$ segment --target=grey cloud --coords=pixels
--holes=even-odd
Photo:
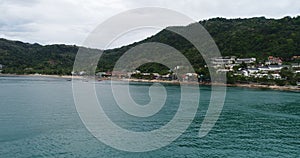
[[[6,4],[16,5],[27,6],[35,5],[35,4],[39,3],[39,0],[4,0],[0,1],[0,3],[1,5]]]
[[[271,18],[280,18],[286,16],[295,16],[300,14],[300,1],[296,0],[267,0],[263,1],[259,0],[150,0],[109,0],[75,0],[77,1],[66,0],[0,0],[0,37],[15,39],[33,43],[37,42],[43,44],[60,43],[75,44],[79,45],[96,26],[105,20],[123,11],[140,7],[159,7],[171,9],[183,13],[197,21],[202,19],[206,19],[214,17],[226,17],[231,18],[261,16],[265,16]],[[136,41],[148,34],[146,32],[136,36],[128,35],[128,41]],[[126,42],[125,38],[118,44],[122,46],[122,41]],[[164,20],[159,18],[155,20]]]

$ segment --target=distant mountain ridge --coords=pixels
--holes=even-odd
[[[246,19],[235,19],[215,18],[198,22],[204,26],[214,39],[219,48],[222,55],[225,56],[233,55],[239,57],[254,57],[262,60],[266,58],[270,55],[280,57],[285,61],[289,61],[294,56],[300,56],[300,16],[292,18],[287,16],[281,19],[267,19],[263,17],[259,17]],[[3,65],[3,73],[17,73],[21,74],[28,73],[59,74],[69,74],[72,70],[74,60],[79,47],[77,46],[58,44],[44,46],[37,44],[30,44],[17,41],[13,41],[5,39],[0,39],[0,64]],[[188,58],[196,70],[205,64],[201,56],[193,46],[193,45],[179,35],[164,29],[158,33],[142,41],[118,48],[106,50],[100,60],[98,67],[98,71],[105,71],[112,70],[114,64],[122,54],[131,48],[139,44],[147,42],[158,42],[167,44],[177,49],[181,52]],[[141,68],[143,71],[158,71],[162,70],[162,66],[157,64],[148,64]]]

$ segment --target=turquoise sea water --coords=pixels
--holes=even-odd
[[[270,90],[239,88],[228,88],[225,104],[219,120],[208,135],[203,138],[198,138],[197,134],[207,107],[210,95],[210,87],[200,87],[201,98],[197,114],[193,122],[184,134],[169,145],[158,150],[142,153],[134,153],[119,151],[102,143],[91,135],[81,121],[74,105],[71,82],[64,79],[60,79],[36,77],[0,77],[0,157],[6,158],[11,157],[130,157],[299,157],[300,153],[300,93]],[[136,119],[125,114],[115,106],[111,96],[104,92],[108,90],[108,81],[96,82],[96,87],[98,94],[104,96],[105,109],[110,111],[110,119],[124,128],[135,131],[140,131],[157,129],[167,123],[173,116],[177,109],[180,96],[180,86],[166,85],[168,96],[166,104],[156,116],[149,118]],[[143,83],[131,83],[132,97],[140,104],[149,102],[148,89],[151,84]]]

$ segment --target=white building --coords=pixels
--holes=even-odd
[[[281,79],[281,78],[280,74],[271,74],[272,78],[275,79]]]
[[[98,77],[104,77],[102,76],[106,74],[106,72],[97,72],[95,75]]]
[[[159,77],[160,77],[160,74],[158,73],[152,73],[154,76]]]
[[[267,65],[269,66],[258,67],[258,70],[261,71],[279,71],[284,67],[281,65]]]
[[[81,76],[86,74],[86,72],[84,71],[80,71],[78,74]]]
[[[293,73],[300,73],[300,70],[297,70]]]
[[[243,76],[249,77],[249,72],[246,70],[242,70],[241,72]]]
[[[259,69],[257,68],[250,68],[246,70],[251,74],[260,72],[259,71]]]
[[[267,67],[271,70],[269,71],[280,71],[283,67],[284,66],[278,65],[270,65]]]
[[[261,67],[258,67],[258,70],[261,71],[270,71],[269,67],[265,66]]]
[[[217,73],[222,72],[229,72],[231,70],[227,69],[219,69],[216,71]]]
[[[242,64],[243,62],[247,64],[254,63],[256,62],[256,58],[237,58],[235,62],[237,64]]]
[[[230,56],[232,57],[222,57],[212,58],[212,64],[217,65],[234,64],[233,63],[235,62],[235,58],[237,57],[234,56]]]
[[[292,68],[300,68],[300,63],[293,63],[291,64]]]
[[[150,73],[140,73],[144,76],[150,76],[152,74]]]

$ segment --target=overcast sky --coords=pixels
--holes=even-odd
[[[84,40],[93,29],[100,23],[114,15],[127,10],[142,7],[159,7],[171,9],[187,15],[197,21],[215,17],[238,18],[264,16],[270,18],[281,18],[285,16],[295,16],[300,15],[300,0],[0,0],[0,38],[4,38],[23,41],[32,43],[49,44],[60,43],[81,45]],[[142,39],[155,33],[160,30],[144,30],[131,35],[124,36],[115,46],[124,45]]]

